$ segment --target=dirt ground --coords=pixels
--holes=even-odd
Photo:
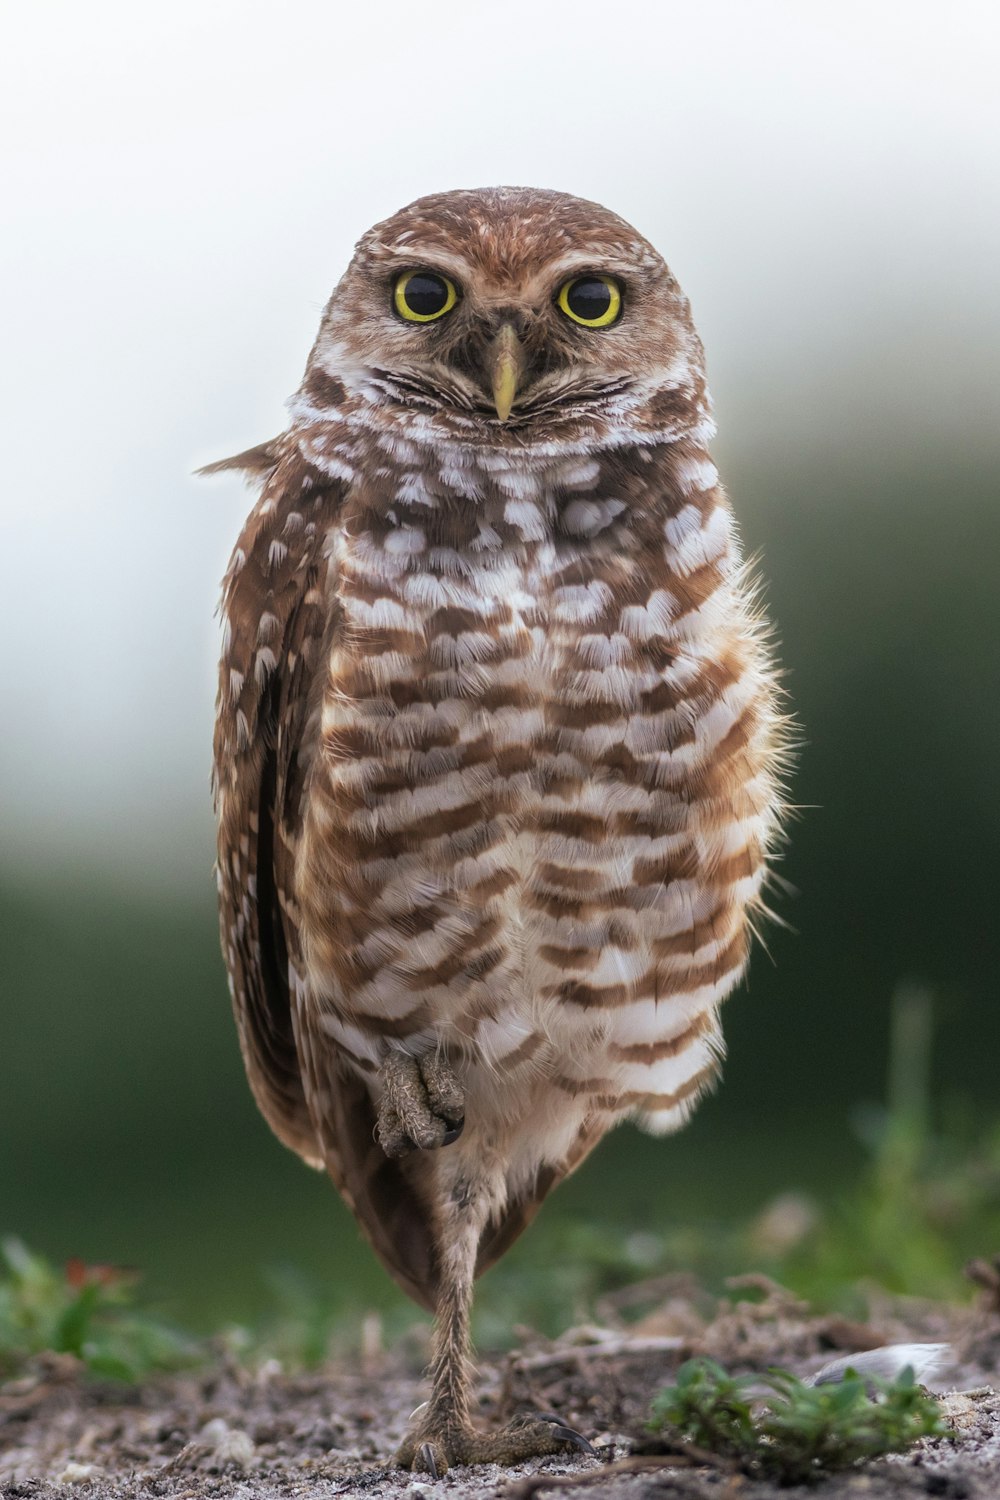
[[[373,1324],[356,1359],[292,1377],[273,1360],[248,1370],[225,1357],[197,1372],[127,1388],[82,1378],[76,1362],[65,1356],[40,1357],[26,1375],[0,1388],[0,1495],[6,1500],[147,1500],[196,1500],[276,1500],[280,1497],[379,1497],[389,1500],[463,1500],[472,1496],[556,1496],[570,1488],[591,1500],[717,1500],[847,1496],[883,1500],[932,1495],[958,1500],[997,1500],[1000,1494],[1000,1341],[1000,1314],[873,1298],[865,1324],[815,1316],[786,1293],[745,1277],[726,1302],[714,1305],[676,1279],[604,1299],[598,1325],[573,1330],[554,1343],[525,1335],[517,1353],[480,1362],[479,1401],[484,1423],[501,1422],[517,1411],[554,1410],[592,1441],[599,1455],[550,1458],[515,1469],[455,1469],[438,1480],[396,1471],[388,1463],[412,1410],[422,1399],[423,1330],[390,1350],[382,1350]],[[948,1362],[930,1384],[939,1393],[956,1438],[928,1440],[903,1457],[874,1462],[810,1488],[778,1490],[723,1466],[652,1455],[645,1423],[651,1398],[688,1356],[708,1353],[735,1371],[755,1371],[778,1363],[805,1374],[843,1353],[912,1340],[949,1343]],[[622,1472],[624,1460],[648,1465],[639,1472]]]

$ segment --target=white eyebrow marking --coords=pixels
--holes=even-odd
[[[471,280],[477,273],[476,268],[462,257],[443,249],[438,245],[424,247],[417,243],[387,247],[392,258],[387,267],[390,274],[416,266],[433,271],[440,271],[458,282]]]
[[[589,258],[578,249],[548,262],[545,267],[546,273],[554,277],[567,276],[574,273],[578,275],[597,272],[616,275],[624,280],[635,273],[635,264],[626,262],[613,253],[597,251]]]

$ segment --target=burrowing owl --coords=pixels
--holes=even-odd
[[[223,582],[224,635],[215,752],[222,934],[246,1071],[260,1109],[284,1143],[331,1175],[389,1272],[436,1316],[431,1392],[397,1458],[429,1470],[553,1451],[576,1435],[539,1419],[484,1435],[471,1424],[468,1325],[473,1279],[509,1247],[549,1192],[615,1123],[630,1117],[657,1134],[679,1127],[716,1073],[722,1048],[717,1007],[739,979],[779,817],[780,720],[771,665],[743,570],[730,509],[705,446],[713,432],[700,343],[685,298],[657,251],[614,213],[560,193],[504,188],[427,196],[367,232],[327,308],[284,436],[216,467],[248,470],[262,485]]]

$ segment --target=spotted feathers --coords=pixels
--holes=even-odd
[[[544,1196],[617,1121],[630,1116],[655,1133],[678,1128],[717,1074],[723,1048],[717,1008],[741,977],[781,816],[782,724],[765,630],[752,601],[731,510],[706,446],[713,430],[699,342],[684,298],[654,249],[613,214],[562,195],[507,189],[426,199],[368,233],[327,310],[286,435],[238,460],[264,482],[225,579],[216,766],[223,941],[248,1073],[262,1111],[287,1145],[329,1168],[388,1267],[417,1298],[433,1303],[440,1257],[435,1228],[439,1195],[462,1174],[478,1176],[492,1206],[479,1267],[504,1250]],[[372,1141],[382,1062],[393,1050],[444,1055],[463,1081],[467,1123],[461,1139],[435,1155],[389,1162]],[[612,273],[624,283],[624,315],[604,331],[563,328],[550,292],[576,269]],[[396,326],[385,289],[407,262],[454,277],[462,296],[438,327]],[[500,320],[518,331],[528,375],[507,422],[490,412],[484,352]]]

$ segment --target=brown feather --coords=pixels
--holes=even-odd
[[[308,567],[300,572],[298,559],[289,558],[277,573],[268,563],[270,544],[278,533],[280,511],[267,512],[266,507],[284,487],[281,482],[268,484],[241,534],[224,582],[222,606],[229,638],[221,660],[215,743],[214,786],[219,825],[218,867],[222,939],[230,974],[233,1003],[248,1078],[259,1106],[280,1140],[317,1165],[317,1140],[305,1100],[290,1014],[286,939],[274,869],[279,699],[275,678],[258,670],[261,617],[273,619],[271,651],[279,652],[299,624],[296,618]]]
[[[195,473],[200,476],[207,476],[230,471],[243,471],[252,476],[265,475],[275,467],[281,450],[282,438],[277,438],[244,451],[234,456],[213,462],[197,469]]]
[[[242,470],[264,481],[226,577],[216,761],[223,936],[247,1073],[260,1107],[283,1142],[330,1173],[382,1263],[415,1301],[446,1310],[459,1282],[496,1261],[607,1130],[630,1112],[656,1132],[678,1127],[716,1074],[721,1040],[715,1012],[740,975],[780,814],[781,727],[768,651],[747,589],[730,510],[705,446],[712,427],[700,345],[685,297],[655,250],[616,215],[560,194],[497,188],[425,199],[368,232],[326,311],[286,435],[201,471]],[[376,1135],[388,1058],[416,1067],[433,1055],[462,1081],[467,1128],[449,1149],[389,1157]],[[625,284],[624,317],[595,335],[570,325],[554,302],[560,279],[603,267]],[[393,312],[387,288],[416,263],[456,279],[463,291],[447,321],[415,328]],[[490,404],[489,362],[501,319],[518,329],[527,376],[505,423]]]
[[[315,748],[315,708],[323,682],[321,647],[332,648],[340,615],[329,597],[322,543],[342,499],[338,487],[327,482],[304,502],[305,467],[298,455],[267,444],[272,474],[239,540],[225,581],[222,605],[231,635],[220,669],[214,776],[219,817],[219,874],[222,938],[232,981],[233,1003],[248,1079],[259,1107],[278,1137],[311,1165],[324,1167],[357,1216],[375,1252],[406,1293],[430,1310],[435,1306],[437,1283],[433,1204],[426,1160],[418,1156],[390,1162],[374,1139],[375,1114],[367,1087],[339,1063],[332,1043],[319,1058],[295,1023],[289,985],[289,960],[300,969],[294,890],[294,860],[309,767]],[[272,544],[287,534],[288,514],[297,510],[311,517],[281,563],[272,562]],[[283,669],[257,670],[255,648],[264,645]],[[315,1100],[327,1098],[329,1107],[317,1119]],[[231,692],[234,670],[242,679],[238,693]],[[217,468],[249,467],[233,459]]]

